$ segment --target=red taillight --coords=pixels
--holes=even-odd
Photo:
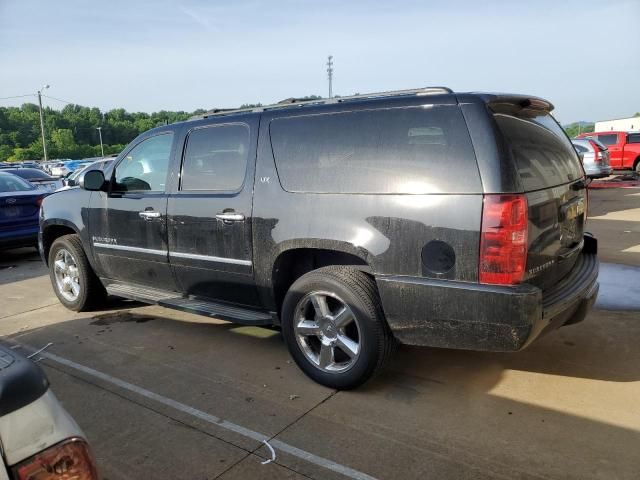
[[[522,195],[484,195],[480,246],[479,269],[479,283],[510,285],[523,281],[527,257],[528,213],[526,197]]]
[[[43,203],[44,197],[38,197],[36,200],[36,205],[39,207],[41,207],[42,203]]]
[[[71,439],[58,444],[22,462],[12,469],[16,480],[98,480],[97,471],[87,443],[80,439]]]
[[[589,140],[590,143],[595,152],[595,157],[594,161],[597,163],[601,163],[603,159],[603,153],[602,151],[596,143],[591,140]]]

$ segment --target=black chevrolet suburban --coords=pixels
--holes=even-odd
[[[360,385],[385,363],[397,343],[490,351],[518,351],[549,330],[581,321],[597,297],[597,239],[585,232],[588,183],[575,149],[550,113],[554,106],[544,99],[522,95],[459,93],[439,87],[298,102],[294,98],[271,106],[239,110],[217,110],[191,120],[154,129],[137,137],[105,171],[87,171],[78,179],[80,187],[52,194],[42,203],[39,242],[57,296],[66,307],[79,311],[96,305],[108,294],[246,324],[279,326],[293,358],[307,375],[330,388],[348,389]]]

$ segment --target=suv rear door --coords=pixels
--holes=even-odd
[[[171,265],[180,288],[185,294],[247,305],[259,305],[258,297],[253,277],[251,224],[253,185],[259,117],[255,116],[236,121],[196,125],[185,131],[183,143],[179,182],[174,187],[168,201],[169,256]]]
[[[583,229],[586,216],[586,184],[580,160],[565,133],[549,113],[545,110],[529,108],[507,107],[503,105],[493,115],[508,147],[528,203],[528,256],[524,281],[538,286],[544,289],[552,285],[571,270],[583,247]]]

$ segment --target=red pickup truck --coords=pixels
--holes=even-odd
[[[577,138],[592,138],[596,139],[602,143],[608,148],[610,155],[610,166],[614,169],[633,169],[640,174],[640,132],[606,131],[608,132],[596,132],[579,134]]]

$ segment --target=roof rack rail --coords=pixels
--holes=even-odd
[[[257,107],[230,109],[215,109],[208,111],[204,114],[191,117],[190,120],[203,119],[215,116],[221,116],[239,113],[264,112],[263,111],[287,108],[295,108],[310,105],[333,104],[351,100],[413,95],[417,96],[443,94],[449,94],[454,92],[450,88],[438,86],[439,87],[425,87],[421,88],[369,93],[340,97],[312,99],[288,98],[274,104]]]

